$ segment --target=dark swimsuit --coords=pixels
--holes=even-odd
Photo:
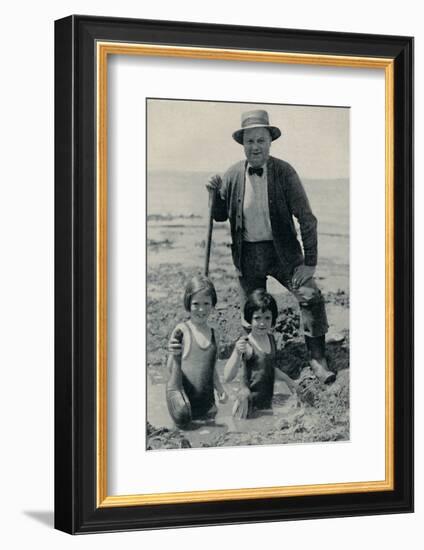
[[[215,403],[214,392],[214,371],[217,353],[217,347],[213,328],[211,328],[211,342],[205,349],[199,346],[189,325],[185,323],[190,333],[191,344],[187,357],[182,357],[182,374],[183,388],[190,402],[193,419],[204,417]]]
[[[275,374],[274,367],[275,363],[276,347],[275,341],[273,335],[268,335],[271,348],[270,352],[266,353],[257,347],[253,342],[249,340],[253,353],[251,357],[246,360],[245,378],[244,382],[251,392],[251,403],[254,408],[261,409],[267,409],[271,408],[274,389]]]

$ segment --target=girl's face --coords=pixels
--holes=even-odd
[[[199,291],[192,295],[190,309],[190,315],[193,322],[197,322],[199,324],[207,323],[206,322],[213,308],[212,299],[207,291]]]
[[[262,310],[255,310],[252,316],[251,323],[252,335],[263,335],[269,333],[272,327],[272,314],[270,310],[260,311]]]

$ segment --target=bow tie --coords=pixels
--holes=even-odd
[[[258,168],[250,167],[248,169],[248,174],[251,175],[255,174],[259,176],[260,177],[262,177],[264,169],[261,167]]]

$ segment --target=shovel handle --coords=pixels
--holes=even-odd
[[[209,206],[208,225],[206,243],[205,263],[204,270],[204,276],[207,277],[209,276],[209,267],[211,247],[212,236],[213,224],[213,212],[215,201],[216,191],[213,189],[209,189]]]

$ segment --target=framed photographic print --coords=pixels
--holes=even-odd
[[[55,25],[55,345],[55,524],[57,529],[78,533],[405,512],[413,509],[413,213],[413,38],[78,16],[69,16]]]

